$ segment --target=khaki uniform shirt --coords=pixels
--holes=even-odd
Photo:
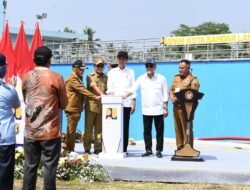
[[[65,111],[70,112],[78,113],[83,111],[84,100],[84,96],[94,99],[96,98],[96,96],[90,92],[84,87],[81,79],[77,77],[73,72],[67,79],[66,82],[66,90],[68,98],[68,104],[65,110]]]
[[[24,99],[26,105],[25,114],[26,115],[25,120],[26,123],[25,128],[25,137],[30,139],[37,140],[49,140],[61,137],[61,109],[65,108],[68,102],[68,99],[66,93],[65,84],[62,76],[44,67],[36,67],[35,69],[27,73],[24,77],[22,83],[22,88]]]
[[[200,85],[198,79],[194,76],[192,74],[188,74],[185,78],[182,79],[179,74],[177,75],[175,75],[175,76],[172,83],[170,90],[174,93],[184,89],[192,88],[191,89],[199,90]],[[178,105],[179,104],[177,100],[176,105]]]
[[[103,74],[101,74],[101,75],[95,72],[91,72],[87,77],[87,89],[91,92],[96,95],[98,95],[92,87],[93,85],[97,85],[97,86],[104,94],[107,90],[107,79],[108,79],[107,75]],[[91,111],[97,113],[101,113],[102,109],[101,102],[99,101],[94,101],[88,98],[87,97],[85,108],[87,109],[85,110]]]

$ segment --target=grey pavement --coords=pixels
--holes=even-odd
[[[246,184],[250,185],[250,146],[249,142],[241,142],[235,143],[229,142],[201,141],[195,140],[194,145],[195,145],[195,149],[201,151],[200,157],[201,157],[206,161],[202,162],[180,161],[171,161],[171,158],[174,153],[175,147],[175,139],[166,138],[164,142],[163,158],[158,158],[154,155],[149,157],[141,157],[141,154],[144,153],[144,141],[137,141],[135,146],[130,145],[128,148],[128,156],[122,159],[98,159],[100,163],[106,167],[112,179],[117,180],[142,181],[174,182],[178,182],[211,183],[242,184]],[[77,144],[76,148],[77,152],[82,153],[83,149],[81,144]],[[155,145],[155,141],[153,141],[153,145]]]

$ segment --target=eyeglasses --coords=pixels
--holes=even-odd
[[[96,67],[100,68],[104,68],[104,65],[96,65]]]
[[[75,67],[73,67],[80,71],[83,71],[84,73],[85,68]]]
[[[154,64],[150,63],[149,63],[145,65],[147,69],[148,67],[153,68],[154,66]]]
[[[187,70],[191,68],[189,67],[179,67],[180,70],[188,69]]]

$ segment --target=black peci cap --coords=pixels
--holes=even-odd
[[[73,63],[72,67],[77,68],[84,70],[84,69],[88,69],[82,60],[77,60]]]
[[[120,51],[119,53],[118,51],[117,58],[124,58],[128,60],[128,53],[125,51]]]
[[[52,52],[48,47],[44,46],[40,46],[42,47],[39,47],[35,50],[34,55],[34,62],[38,64],[42,64],[47,62],[53,55],[52,56]]]
[[[0,66],[6,65],[6,59],[5,54],[4,56],[1,52],[0,55]]]
[[[148,58],[145,63],[146,64],[156,64],[155,60],[152,58]]]

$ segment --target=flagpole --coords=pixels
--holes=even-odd
[[[43,27],[43,19],[46,19],[47,17],[47,13],[43,13],[40,15],[38,14],[37,16],[36,14],[36,18],[41,21],[40,24],[41,33],[42,33]]]
[[[3,0],[3,9],[4,7],[3,12],[3,27],[2,25],[3,30],[1,31],[4,31],[5,22],[6,16],[7,2],[7,0]]]

